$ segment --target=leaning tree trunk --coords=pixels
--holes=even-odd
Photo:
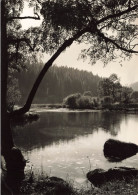
[[[71,38],[70,37],[67,41],[66,39],[65,41],[53,55],[45,64],[43,68],[39,74],[32,88],[32,90],[31,90],[27,100],[24,106],[21,108],[12,112],[11,115],[12,118],[15,115],[22,115],[27,112],[28,112],[30,108],[35,95],[40,84],[45,75],[48,70],[52,65],[53,63],[64,50],[68,47],[77,39],[82,35],[88,31],[88,28],[86,28],[82,30],[77,33]]]

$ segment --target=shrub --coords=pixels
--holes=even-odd
[[[92,96],[92,95],[91,91],[85,91],[83,95],[84,96]]]
[[[138,103],[138,91],[134,91],[134,93],[133,91],[130,97],[131,99],[131,102],[136,103]]]
[[[82,95],[79,93],[75,94],[72,94],[66,97],[63,101],[63,107],[66,107],[76,109],[92,109],[99,106],[99,99],[97,98],[92,97],[88,95],[86,96],[86,93],[84,93],[85,95]]]
[[[101,104],[104,105],[110,105],[113,101],[113,99],[109,96],[103,96],[105,97],[101,98]]]
[[[78,108],[83,109],[89,109],[94,107],[94,104],[91,97],[89,96],[82,96],[77,100],[78,106]]]
[[[77,94],[73,94],[68,96],[63,100],[63,104],[70,108],[78,108],[77,100],[81,97],[81,94],[79,93],[75,93]]]

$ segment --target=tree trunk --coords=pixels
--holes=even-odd
[[[5,10],[4,1],[2,1],[1,4],[1,92],[2,90],[1,97],[1,127],[2,145],[2,153],[4,154],[13,147],[13,142],[12,135],[10,127],[10,120],[7,111],[7,104],[6,100],[7,92],[7,86],[8,68],[8,62],[7,45],[7,38],[6,27],[6,23]]]
[[[2,147],[1,154],[4,156],[6,163],[7,170],[8,172],[12,170],[12,168],[15,172],[17,167],[19,172],[19,170],[24,170],[25,165],[25,161],[22,155],[21,154],[20,150],[14,147],[14,144],[12,135],[12,131],[10,125],[10,116],[8,112],[7,114],[7,88],[8,68],[8,63],[7,38],[6,22],[5,8],[5,4],[4,0],[1,3],[1,52],[1,93],[2,91],[1,96],[1,141]],[[17,153],[19,154],[20,152],[20,159],[18,158],[17,160]],[[18,162],[18,166],[17,164]]]

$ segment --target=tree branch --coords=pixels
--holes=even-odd
[[[22,16],[16,17],[11,17],[7,19],[9,21],[17,19],[21,20],[19,19],[29,19],[40,20],[40,16],[36,13],[34,14],[38,16],[37,17],[31,16],[26,16],[20,17]]]
[[[133,51],[135,50],[125,48],[116,43],[115,40],[111,39],[107,37],[101,32],[99,32],[101,31],[97,29],[97,33],[100,37],[104,39],[106,43],[109,42],[116,46],[117,48],[123,51],[131,53],[138,53],[138,51]]]
[[[32,51],[34,51],[34,47],[31,46],[30,41],[30,40],[24,37],[25,38],[15,39],[10,39],[9,37],[8,42],[9,44],[13,44],[18,43],[19,44],[21,42],[26,42],[26,43]]]
[[[129,0],[128,2],[128,6],[130,9],[131,5],[131,0]]]
[[[132,11],[138,8],[138,5],[136,5],[130,8],[128,8],[128,9],[118,13],[109,15],[99,20],[98,23],[99,24],[109,19],[110,19],[114,18],[119,17]]]
[[[41,4],[42,4],[41,0],[37,0],[38,3]]]

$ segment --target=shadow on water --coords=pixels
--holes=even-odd
[[[113,163],[117,162],[115,163],[119,162],[123,162],[122,161],[135,155],[136,155],[136,154],[125,156],[119,157],[121,156],[116,156],[108,155],[104,153],[105,158],[110,162]]]
[[[124,115],[114,113],[106,112],[58,112],[60,113],[55,112],[46,112],[40,114],[40,117],[38,121],[25,125],[22,126],[13,124],[13,133],[15,142],[18,147],[23,148],[23,150],[31,150],[35,148],[44,147],[47,145],[49,145],[63,141],[67,142],[81,135],[86,135],[93,134],[96,130],[98,133],[99,129],[100,129],[111,134],[112,136],[116,136],[117,135],[119,130],[120,130],[120,122],[124,117]]]

